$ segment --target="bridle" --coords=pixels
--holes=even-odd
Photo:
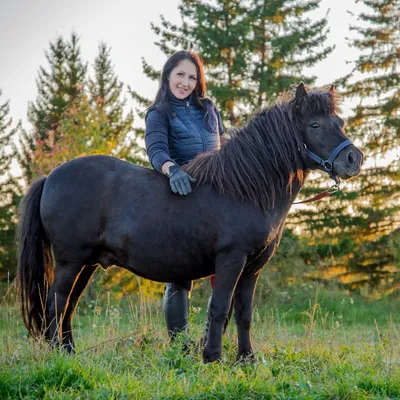
[[[305,143],[303,143],[305,154],[314,161],[318,164],[322,166],[324,169],[335,182],[336,183],[326,190],[309,199],[303,201],[297,202],[292,203],[294,204],[302,204],[311,202],[319,200],[332,194],[336,192],[340,189],[340,178],[333,173],[333,163],[336,158],[343,149],[354,143],[348,139],[340,143],[332,152],[327,160],[323,159],[308,149]]]

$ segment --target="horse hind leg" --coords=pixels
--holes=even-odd
[[[97,267],[92,265],[80,265],[69,263],[64,263],[58,262],[56,265],[54,282],[50,289],[47,302],[48,318],[48,325],[46,333],[46,337],[54,347],[60,345],[69,352],[75,352],[74,344],[72,332],[72,317],[81,294],[84,290]]]
[[[75,347],[72,332],[72,321],[75,310],[79,300],[82,294],[86,288],[89,282],[97,268],[97,265],[85,265],[81,270],[74,285],[69,297],[68,306],[66,310],[63,318],[62,333],[62,346],[69,352],[75,351]]]

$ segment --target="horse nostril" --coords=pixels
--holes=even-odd
[[[355,157],[353,153],[354,152],[349,152],[347,158],[348,164],[350,165],[354,165],[355,163]]]

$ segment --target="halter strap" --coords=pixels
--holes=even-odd
[[[335,181],[335,185],[311,198],[303,201],[295,202],[292,204],[302,204],[317,201],[330,195],[336,192],[340,189],[340,179],[333,174],[333,163],[336,158],[341,151],[346,147],[354,143],[348,139],[339,144],[332,152],[328,159],[329,160],[324,160],[311,151],[307,148],[306,144],[303,143],[305,150],[305,154],[313,160],[318,164],[322,165],[329,174],[330,178]]]
[[[323,159],[311,151],[307,148],[306,144],[303,144],[305,149],[305,154],[313,160],[318,164],[322,165],[324,168],[329,174],[332,180],[333,179],[336,183],[340,183],[339,182],[338,178],[334,175],[333,174],[333,163],[336,158],[341,151],[346,147],[352,144],[353,144],[351,140],[348,139],[340,143],[332,152],[328,159],[326,160]]]
[[[333,151],[328,159],[329,160],[323,160],[323,159],[312,152],[307,148],[306,144],[304,144],[305,150],[306,155],[322,166],[330,173],[333,169],[333,163],[336,158],[341,151],[346,147],[352,144],[353,144],[351,140],[345,140],[336,147]]]

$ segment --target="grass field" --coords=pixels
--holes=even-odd
[[[241,364],[235,362],[236,336],[233,322],[224,338],[223,362],[204,365],[196,345],[183,335],[172,345],[166,335],[160,301],[140,301],[134,296],[117,301],[102,293],[97,301],[83,302],[76,314],[74,321],[77,354],[72,356],[59,351],[50,351],[45,343],[37,343],[28,338],[17,308],[9,301],[3,301],[0,310],[0,399],[22,398],[27,399],[400,399],[400,300],[388,299],[372,302],[336,291],[329,291],[306,285],[281,292],[276,291],[265,298],[257,297],[254,311],[253,336],[256,358],[255,363]],[[200,339],[205,319],[206,296],[197,297],[194,291],[190,337],[193,341]],[[183,351],[189,342],[189,352]]]

